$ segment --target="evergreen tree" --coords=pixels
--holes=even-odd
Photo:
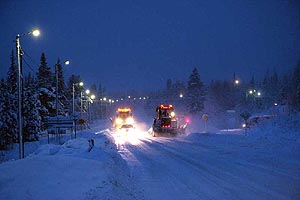
[[[81,80],[80,76],[73,75],[72,74],[69,78],[67,86],[67,97],[68,99],[72,99],[73,91],[73,84],[78,84],[79,82],[80,84]],[[75,97],[81,96],[80,95],[81,91],[81,87],[80,87],[77,85],[75,87]]]
[[[34,79],[30,74],[25,78],[24,89],[24,101],[23,99],[24,105],[24,109],[23,113],[24,117],[23,132],[23,137],[24,141],[27,141],[38,140],[38,134],[41,130],[41,119],[39,109],[40,111],[41,104],[39,100],[39,94],[37,90],[35,84]]]
[[[213,103],[215,108],[215,112],[225,112],[226,110],[230,110],[235,109],[236,105],[236,101],[233,88],[233,83],[230,81],[215,81],[211,83],[209,88],[209,98]]]
[[[4,79],[1,79],[0,84],[0,114],[1,112],[0,119],[0,150],[5,149],[6,149],[6,146],[9,142],[8,137],[9,139],[9,133],[7,132],[7,128],[5,122],[6,122],[5,118],[7,113],[5,112],[6,110],[5,104],[6,104],[7,97],[8,91],[7,92],[7,87],[6,83]]]
[[[295,111],[299,112],[300,110],[300,62],[297,62],[299,63],[295,66],[292,78],[292,87],[291,94],[292,92],[291,100],[291,104]]]
[[[55,100],[56,98],[51,86],[52,82],[52,78],[51,74],[50,67],[47,66],[46,58],[44,53],[42,53],[40,61],[41,61],[38,71],[37,76],[37,86],[39,93],[39,99],[42,105],[39,110],[40,115],[43,119],[46,116],[55,116],[56,112]]]
[[[56,91],[56,85],[57,79],[58,76],[58,90],[59,98],[62,99],[64,98],[66,90],[65,86],[66,86],[63,73],[63,69],[61,63],[60,64],[60,59],[58,59],[56,64],[55,67],[54,72],[52,78],[53,76],[52,87],[54,87],[55,89],[55,93]],[[57,72],[57,76],[56,78],[56,70]]]
[[[58,105],[58,109],[59,109],[58,113],[61,115],[65,115],[67,113],[65,113],[70,107],[70,103],[72,98],[68,97],[68,92],[66,89],[66,85],[64,80],[63,69],[59,58],[54,68],[53,79],[52,87],[56,89],[54,89],[55,96],[58,89],[58,101],[59,99]],[[56,85],[58,81],[58,87],[57,89]]]
[[[49,90],[51,90],[52,76],[51,72],[50,67],[48,67],[45,54],[43,52],[41,55],[40,63],[41,62],[38,70],[37,77],[38,87],[41,88],[45,88]]]
[[[180,95],[180,94],[184,95],[186,93],[186,89],[185,84],[181,81],[177,80],[173,85],[172,87],[173,89],[173,94],[177,99]]]
[[[197,68],[194,68],[190,76],[188,81],[187,92],[187,103],[188,111],[191,113],[197,113],[203,110],[204,106],[205,95],[203,86],[204,87],[203,83],[200,79],[200,77]]]
[[[17,98],[18,82],[18,71],[17,67],[15,63],[14,51],[12,50],[10,58],[10,63],[11,63],[7,76],[7,81],[8,93],[13,94],[15,94]]]
[[[3,115],[5,115],[5,118],[7,129],[6,131],[11,133],[6,133],[8,134],[10,139],[14,140],[15,142],[18,137],[18,125],[17,121],[18,107],[18,78],[18,71],[15,63],[15,59],[13,51],[12,51],[10,59],[11,63],[11,64],[8,71],[7,78],[7,91],[4,103],[4,107],[5,109]]]

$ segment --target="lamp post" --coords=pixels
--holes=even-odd
[[[92,116],[93,113],[92,112],[91,105],[90,104],[94,102],[94,99],[97,97],[93,94],[92,94],[89,99],[89,114],[90,119],[89,120],[91,124],[93,119]]]
[[[16,37],[16,50],[17,56],[18,74],[18,81],[17,79],[18,85],[18,120],[19,138],[19,157],[20,159],[24,158],[23,144],[22,123],[22,68],[21,63],[22,49],[20,43],[20,38],[23,36],[29,35],[31,34],[35,36],[36,37],[40,35],[39,29],[38,31],[37,29],[21,35],[18,34]]]
[[[59,80],[58,71],[58,67],[59,63],[56,63],[55,66],[56,82],[56,119],[58,122],[58,117],[59,113],[58,108],[58,101],[59,85]],[[56,126],[55,130],[55,134],[56,138],[54,139],[58,140],[58,129]],[[69,65],[70,61],[69,63],[69,60],[68,60],[64,61],[65,66],[66,65]]]
[[[73,83],[72,86],[72,109],[73,125],[73,133],[75,129],[75,139],[76,137],[76,132],[75,128],[76,130],[75,123],[75,86],[83,86],[83,82],[78,82],[80,83]]]
[[[82,87],[83,86],[83,82],[78,82],[80,83],[73,83],[72,86],[72,114],[74,118],[75,112],[75,86],[81,86]],[[82,92],[81,95],[82,97]]]

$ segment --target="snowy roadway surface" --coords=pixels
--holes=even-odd
[[[254,138],[237,133],[223,132],[205,134],[194,132],[176,137],[158,137],[154,138],[147,133],[146,128],[137,127],[132,133],[117,133],[103,124],[90,130],[79,133],[77,139],[67,139],[63,145],[45,144],[39,144],[31,154],[22,160],[10,161],[0,164],[0,199],[111,199],[205,199],[288,199],[300,199],[300,162],[299,143],[287,146],[290,142],[280,140],[274,142],[265,137]],[[89,138],[94,140],[95,146],[89,151]]]
[[[143,192],[145,199],[300,199],[300,168],[299,161],[295,163],[282,155],[278,157],[279,155],[265,149],[265,146],[255,147],[242,140],[244,136],[230,135],[202,134],[192,134],[188,137],[183,136],[174,138],[162,137],[156,138],[148,137],[121,145],[119,151],[128,164],[132,177]]]

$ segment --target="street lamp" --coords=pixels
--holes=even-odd
[[[20,42],[20,38],[24,36],[32,34],[34,36],[39,36],[40,33],[39,30],[33,30],[29,32],[21,35],[18,34],[16,37],[16,51],[17,55],[18,73],[18,81],[17,79],[18,85],[18,119],[19,137],[19,157],[20,159],[24,158],[23,144],[22,123],[22,82],[21,77],[22,79],[22,74],[21,57],[23,53],[22,50]]]
[[[81,87],[83,86],[83,82],[78,82],[80,83],[73,83],[72,86],[72,109],[73,125],[73,133],[75,129],[75,139],[76,137],[76,132],[75,128],[76,130],[75,123],[75,86],[81,86]]]
[[[82,87],[83,86],[83,82],[78,82],[80,83],[73,83],[72,86],[72,112],[74,118],[75,106],[75,86],[81,86]]]

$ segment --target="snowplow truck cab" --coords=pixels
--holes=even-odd
[[[130,108],[118,108],[116,112],[116,114],[113,120],[112,119],[113,123],[113,126],[116,128],[120,128],[122,125],[127,124],[133,125],[134,119],[133,121],[133,116]]]
[[[156,109],[156,114],[152,127],[152,134],[154,137],[160,134],[167,133],[167,134],[176,135],[180,133],[184,133],[187,124],[183,125],[184,126],[179,126],[178,122],[174,109],[173,105],[168,105],[160,104]]]

